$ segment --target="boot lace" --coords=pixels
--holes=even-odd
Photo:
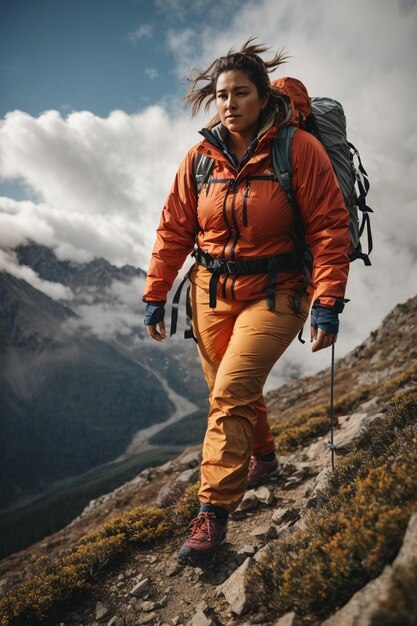
[[[210,513],[205,511],[200,513],[197,517],[192,520],[189,526],[190,531],[193,539],[200,541],[211,540],[214,534],[214,529],[215,529],[213,520],[215,519],[215,513]]]

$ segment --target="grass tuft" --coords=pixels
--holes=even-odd
[[[73,597],[75,593],[89,588],[96,576],[125,552],[131,546],[138,547],[168,536],[173,526],[168,513],[160,509],[148,507],[138,507],[114,518],[94,531],[87,534],[80,542],[57,558],[53,559],[42,557],[36,562],[36,574],[29,580],[22,583],[0,600],[0,626],[31,626],[44,623],[58,607]]]
[[[340,462],[325,491],[323,502],[306,517],[306,529],[295,533],[288,538],[276,541],[266,557],[248,576],[254,598],[259,596],[259,603],[280,614],[293,610],[300,614],[322,618],[347,602],[353,594],[371,579],[379,575],[386,564],[391,562],[399,550],[408,521],[412,513],[417,510],[417,483],[414,478],[417,465],[417,395],[415,391],[407,391],[396,397],[390,407],[386,417],[375,420],[353,451]]]

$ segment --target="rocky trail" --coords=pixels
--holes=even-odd
[[[244,574],[271,541],[299,526],[302,520],[300,516],[307,502],[306,494],[313,490],[317,472],[309,464],[285,462],[277,473],[265,484],[247,492],[243,501],[228,523],[227,541],[220,549],[216,566],[207,570],[177,565],[177,553],[182,543],[181,538],[142,550],[109,574],[87,604],[67,616],[62,624],[69,626],[108,624],[108,626],[127,626],[141,624],[178,626],[188,624],[195,626],[214,624],[234,625],[245,623],[244,612],[250,605],[250,598],[246,596]],[[177,476],[171,478],[170,485],[180,482],[188,483],[196,471],[191,468],[178,473],[177,469],[165,468],[160,470]],[[161,505],[169,490],[164,487],[156,501]],[[193,466],[197,463],[199,454],[195,453],[188,462]],[[253,623],[266,623],[261,612]],[[146,478],[153,480],[150,472]],[[168,465],[176,466],[171,461]]]
[[[186,535],[185,527],[183,537],[142,549],[108,573],[93,594],[60,622],[60,626],[134,626],[144,624],[152,626],[223,626],[254,625],[295,626],[300,623],[294,615],[288,615],[275,622],[268,621],[268,613],[261,610],[247,622],[245,614],[253,603],[245,581],[245,572],[255,565],[270,543],[303,526],[303,517],[314,502],[317,493],[331,470],[327,434],[282,460],[279,470],[264,484],[253,490],[247,491],[241,505],[228,522],[227,542],[220,549],[216,566],[206,571],[188,566],[182,567],[177,564],[177,553]],[[197,450],[157,468],[144,470],[134,481],[136,489],[160,482],[163,475],[166,481],[155,498],[147,503],[164,506],[177,485],[186,486],[197,481],[200,454]],[[371,421],[375,415],[375,403],[365,403],[357,413],[340,420],[339,440],[347,450],[363,424]],[[105,495],[97,505],[104,506]]]

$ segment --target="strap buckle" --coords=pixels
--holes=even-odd
[[[226,261],[226,267],[229,274],[235,274],[236,272],[236,265],[234,261],[230,260],[228,261]]]
[[[221,259],[214,258],[212,262],[211,268],[214,273],[219,273],[219,274],[224,272],[224,268],[225,260]]]

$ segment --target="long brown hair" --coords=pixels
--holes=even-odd
[[[205,101],[205,112],[209,109],[210,105],[215,99],[216,84],[219,75],[227,71],[238,70],[245,72],[251,82],[256,86],[260,98],[267,94],[274,95],[274,91],[271,87],[269,74],[289,58],[282,50],[278,51],[270,61],[264,61],[260,55],[271,49],[264,45],[254,44],[255,37],[251,37],[243,45],[239,52],[235,52],[231,48],[227,54],[214,60],[206,70],[193,70],[188,80],[191,84],[183,103],[192,105],[192,116],[196,116]]]

